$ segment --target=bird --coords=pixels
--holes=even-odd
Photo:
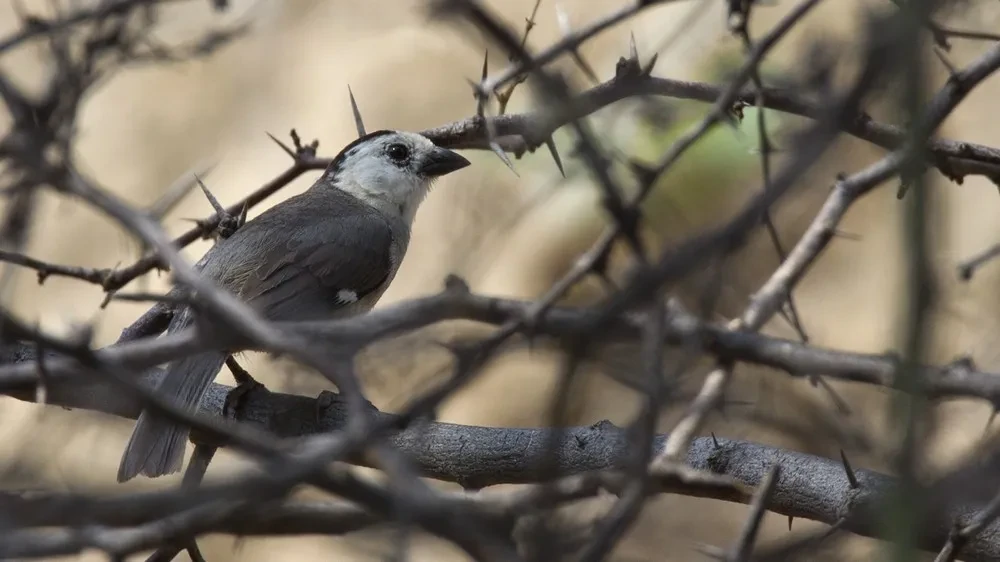
[[[380,130],[363,135],[343,148],[309,189],[274,206],[239,227],[228,237],[220,240],[193,266],[202,276],[231,293],[271,321],[302,321],[349,317],[369,311],[394,279],[407,249],[414,217],[435,179],[468,166],[471,162],[456,152],[438,146],[421,134],[395,130]],[[156,477],[180,471],[190,430],[146,409],[140,414],[120,462],[117,478],[121,483],[140,475]],[[197,408],[205,391],[227,360],[227,351],[210,351],[171,362],[156,389],[190,411]],[[212,329],[210,318],[201,317],[188,305],[176,311],[166,330],[168,334],[190,329]],[[179,285],[170,292],[184,291]]]

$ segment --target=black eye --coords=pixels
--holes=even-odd
[[[394,161],[398,163],[406,162],[409,158],[410,154],[409,149],[403,144],[396,143],[388,146],[386,150],[389,157]]]

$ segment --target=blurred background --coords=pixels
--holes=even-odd
[[[284,139],[294,126],[306,141],[318,138],[320,156],[332,156],[356,135],[346,88],[350,83],[368,128],[421,130],[470,116],[476,106],[466,79],[479,77],[484,47],[478,36],[427,20],[423,2],[407,0],[286,0],[282,2],[235,0],[221,16],[204,1],[167,9],[156,38],[167,43],[197,37],[212,27],[247,20],[250,32],[206,59],[124,69],[93,92],[80,119],[77,147],[90,174],[137,206],[150,206],[175,182],[214,164],[204,181],[224,204],[232,203],[284,170],[290,161],[264,133]],[[438,291],[447,273],[461,274],[476,292],[520,298],[539,297],[594,242],[606,222],[597,193],[564,139],[557,137],[568,171],[564,180],[544,150],[515,161],[516,176],[492,153],[473,153],[473,167],[440,181],[420,211],[407,259],[379,306]],[[900,210],[893,185],[884,186],[852,208],[841,233],[793,295],[812,344],[878,353],[898,346],[904,281],[900,274]],[[832,383],[844,406],[805,379],[739,366],[723,415],[712,416],[709,429],[724,437],[754,440],[833,458],[843,448],[856,466],[886,471],[895,445],[887,426],[888,395],[883,389]],[[939,293],[933,316],[933,360],[944,363],[967,353],[985,370],[1000,370],[997,347],[1000,264],[985,267],[969,283],[958,280],[954,265],[1000,240],[998,188],[979,176],[957,185],[930,171],[934,215],[932,256]],[[93,413],[42,407],[0,397],[0,456],[4,482],[72,489],[109,489],[132,422]],[[752,108],[741,125],[720,128],[699,144],[661,183],[646,210],[646,235],[658,247],[719,221],[762,186]],[[741,59],[742,46],[725,28],[725,2],[691,1],[654,8],[586,43],[580,52],[603,81],[612,76],[617,58],[628,55],[630,32],[644,60],[657,52],[656,76],[721,83]],[[439,412],[443,421],[492,426],[547,425],[558,387],[561,353],[541,347],[505,355]],[[741,505],[666,495],[654,498],[613,558],[620,561],[700,559],[699,544],[731,545],[748,511]],[[105,268],[128,264],[139,255],[136,244],[99,215],[51,196],[44,200],[29,248],[30,256],[57,263]],[[145,309],[142,305],[116,302],[101,310],[102,293],[98,287],[55,277],[39,287],[32,272],[21,272],[10,304],[21,317],[56,331],[95,321],[99,343],[109,343]],[[380,408],[394,411],[448,372],[448,357],[429,340],[468,336],[468,327],[448,326],[378,345],[360,361],[370,399]],[[607,148],[652,160],[710,107],[661,98],[619,103],[591,117]],[[771,85],[801,71],[817,38],[847,60],[858,51],[863,8],[892,6],[888,1],[841,0],[821,4],[776,50],[763,69]],[[239,540],[214,535],[199,542],[208,560],[382,559],[390,550],[387,533],[374,530],[341,537]],[[630,422],[640,402],[619,379],[635,372],[633,350],[623,349],[590,360],[569,390],[567,423]],[[809,175],[807,188],[773,215],[787,247],[793,244],[829,191],[836,172],[852,172],[880,157],[881,149],[844,138]],[[921,472],[931,478],[968,457],[988,432],[989,407],[971,401],[936,405],[934,428]],[[779,261],[766,236],[760,236],[726,265],[716,319],[736,316]],[[1000,146],[999,80],[981,85],[941,128],[945,137]],[[528,44],[537,50],[561,38],[556,6],[576,28],[619,7],[619,1],[543,0]],[[324,388],[317,376],[250,354],[244,365],[270,389],[313,394]],[[41,51],[28,48],[3,55],[0,64],[29,86],[45,76]],[[970,1],[948,23],[987,31],[1000,25],[1000,4]],[[212,209],[195,190],[165,220],[169,232],[181,233]],[[825,554],[830,560],[868,560],[877,552],[878,542],[850,537]],[[463,560],[463,554],[431,538],[415,542],[413,560]],[[751,32],[758,37],[795,4],[782,0],[757,7]],[[536,0],[496,0],[488,3],[519,29]],[[308,174],[251,212],[251,216],[309,186],[319,172]],[[791,536],[784,517],[770,514],[761,544]],[[799,121],[768,111],[768,129],[780,149],[783,133]],[[982,44],[955,41],[950,57],[960,67],[981,52]],[[6,36],[20,26],[13,3],[0,3],[0,34]],[[600,296],[601,283],[588,281],[568,298],[569,303],[591,302]],[[131,285],[133,289],[163,289],[170,279],[153,274]],[[598,498],[567,517],[583,519],[601,512],[607,502]],[[519,90],[507,110],[513,113],[533,107],[528,89]],[[588,78],[569,60],[557,63],[582,88]],[[796,333],[779,317],[765,331],[793,339]],[[50,2],[23,0],[22,12],[49,14]],[[222,454],[209,475],[224,474],[240,461]],[[696,391],[703,368],[682,377],[684,392]],[[178,479],[130,482],[132,489],[177,484]],[[947,71],[933,63],[932,87],[943,85]],[[877,119],[897,116],[890,104],[871,109]],[[684,410],[668,409],[661,424],[666,431]],[[811,532],[819,525],[797,520],[791,534]],[[203,241],[185,250],[193,261],[209,246]],[[489,55],[494,72],[508,65],[504,57]],[[678,293],[695,299],[699,293],[696,281]]]

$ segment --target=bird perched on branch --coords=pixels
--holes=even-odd
[[[457,153],[436,146],[428,139],[416,133],[383,130],[366,134],[344,148],[310,189],[269,209],[214,245],[196,265],[200,273],[252,306],[268,320],[297,321],[336,318],[370,311],[393,279],[408,246],[412,222],[434,179],[468,166],[470,162]],[[180,471],[189,430],[147,410],[141,414],[119,465],[118,482],[123,482],[141,474],[154,477]],[[201,353],[172,363],[157,390],[188,408],[196,409],[205,391],[227,360],[226,352]],[[211,321],[189,309],[176,313],[167,330],[169,334]]]

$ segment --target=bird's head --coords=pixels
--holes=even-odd
[[[439,177],[468,166],[470,162],[455,152],[437,146],[421,134],[400,131],[382,130],[364,135],[346,146],[333,160],[318,183],[342,190],[385,212],[398,213],[409,223],[413,218],[419,205],[425,197],[433,181]]]

